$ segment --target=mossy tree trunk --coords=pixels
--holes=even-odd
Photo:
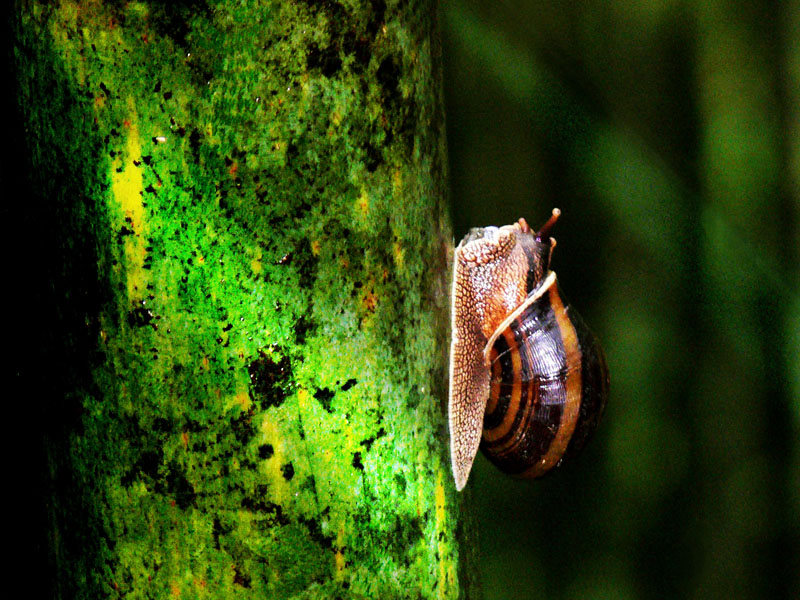
[[[14,23],[14,54],[33,191],[30,208],[47,261],[38,267],[40,316],[35,360],[48,365],[43,421],[48,491],[47,529],[56,598],[342,598],[465,597],[475,588],[460,506],[449,472],[443,399],[446,386],[446,257],[451,238],[445,207],[445,157],[435,10],[431,3],[243,2],[18,2]]]

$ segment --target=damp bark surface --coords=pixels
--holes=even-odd
[[[41,420],[50,587],[57,598],[459,598],[476,594],[470,530],[450,476],[445,418],[447,306],[446,269],[451,237],[445,206],[445,152],[435,7],[429,2],[87,2],[18,2],[13,19],[13,53],[28,170],[30,225],[45,261],[37,266],[36,362],[43,367]]]

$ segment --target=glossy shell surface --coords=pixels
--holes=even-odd
[[[473,229],[456,248],[454,257],[449,412],[452,467],[457,489],[464,488],[478,447],[502,470],[518,477],[539,477],[579,451],[593,431],[603,411],[608,393],[608,374],[605,359],[597,341],[574,310],[565,303],[549,264],[555,240],[530,232],[523,220],[511,226]]]

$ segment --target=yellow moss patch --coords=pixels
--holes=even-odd
[[[346,563],[344,555],[345,539],[345,524],[343,521],[338,529],[337,536],[335,554],[335,569],[334,576],[336,581],[342,581],[344,578]]]
[[[361,218],[366,217],[369,210],[369,196],[366,189],[362,189],[362,190],[356,201],[356,209],[357,213]]]
[[[398,195],[402,193],[403,185],[402,174],[401,170],[397,169],[393,172],[392,180],[393,194]]]
[[[141,163],[141,143],[133,99],[128,98],[129,116],[123,124],[127,134],[125,151],[116,157],[112,165],[110,176],[111,180],[111,200],[118,210],[111,212],[119,215],[118,229],[126,228],[132,234],[124,236],[123,250],[128,299],[136,299],[141,294],[137,293],[147,287],[147,270],[143,268],[146,255],[145,214],[143,202],[143,179],[141,167],[133,163]]]
[[[288,486],[280,467],[286,462],[286,456],[285,435],[276,421],[266,417],[260,427],[262,444],[270,444],[273,448],[274,454],[261,462],[259,469],[267,478],[271,500],[277,504],[282,505],[288,500],[289,491]]]
[[[251,405],[251,400],[248,393],[247,386],[239,382],[236,391],[231,397],[230,395],[225,403],[226,410],[229,410],[235,406],[240,407],[242,411],[247,411]]]
[[[404,256],[405,252],[399,241],[395,241],[393,245],[393,255],[395,262],[399,269],[402,269],[404,265]]]
[[[435,491],[435,508],[436,528],[438,532],[443,530],[446,517],[446,499],[443,481],[442,471],[439,469]]]
[[[455,562],[450,555],[447,537],[439,534],[445,531],[447,512],[446,507],[446,496],[443,481],[443,473],[441,468],[438,472],[435,490],[435,518],[439,560],[438,569],[438,581],[437,590],[439,598],[448,598],[457,596],[451,593],[451,588],[456,583]]]
[[[236,394],[235,399],[237,403],[241,406],[242,410],[246,410],[250,407],[251,401],[249,395],[246,391],[241,391]]]

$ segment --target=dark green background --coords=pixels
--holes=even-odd
[[[800,7],[799,3],[611,2],[486,2],[445,0],[442,15],[453,223],[458,239],[469,227],[510,223],[522,215],[538,227],[556,205],[563,210],[554,262],[563,290],[605,344],[613,389],[600,431],[577,462],[538,482],[517,482],[498,473],[480,456],[470,485],[479,517],[485,598],[796,598],[800,593],[798,541],[800,392],[800,294],[798,290],[800,134]]]

